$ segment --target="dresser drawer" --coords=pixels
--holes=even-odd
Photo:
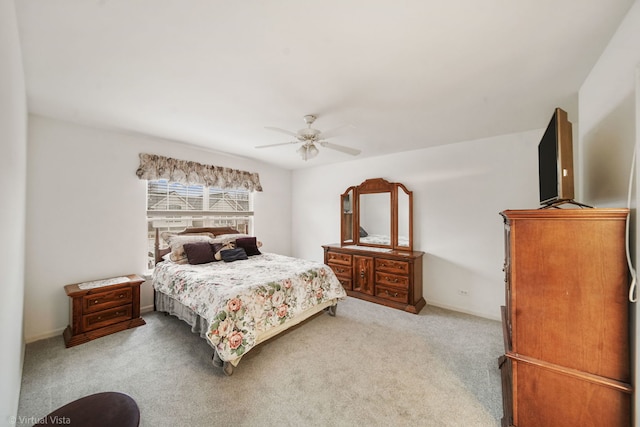
[[[376,284],[386,285],[403,288],[407,289],[409,285],[409,279],[407,276],[403,276],[382,272],[376,271],[375,278]]]
[[[104,327],[113,324],[125,321],[132,319],[132,304],[126,305],[83,316],[83,326],[85,331],[91,330]]]
[[[408,291],[404,289],[395,288],[386,286],[376,285],[376,291],[375,295],[378,297],[389,300],[402,303],[408,303]]]
[[[351,265],[347,266],[339,264],[335,264],[331,263],[329,265],[339,279],[343,278],[347,278],[350,279],[352,275],[352,269]]]
[[[132,290],[130,286],[125,288],[122,288],[111,291],[98,293],[87,295],[83,297],[83,313],[85,314],[95,312],[122,305],[132,302]]]
[[[351,266],[352,262],[352,255],[350,254],[339,253],[333,252],[328,252],[327,255],[327,263],[330,264],[338,264]]]
[[[399,274],[409,274],[409,263],[404,261],[400,261],[385,259],[376,258],[375,263],[375,269],[378,271],[382,271]]]
[[[346,278],[338,276],[337,277],[338,281],[340,282],[345,290],[351,290],[353,289],[352,282],[351,278]]]

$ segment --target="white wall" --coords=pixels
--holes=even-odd
[[[323,261],[322,244],[340,242],[340,196],[349,186],[359,184],[366,179],[379,177],[404,184],[414,193],[414,249],[426,252],[424,259],[423,294],[428,303],[494,319],[500,319],[500,306],[504,304],[504,277],[502,270],[504,259],[503,221],[498,212],[507,209],[538,208],[537,157],[537,145],[544,129],[495,137],[380,157],[357,160],[339,164],[294,171],[292,180],[293,202],[292,228],[294,256]],[[459,290],[468,291],[466,296],[460,295]]]
[[[192,146],[145,136],[131,135],[81,126],[37,116],[29,116],[26,255],[25,336],[28,342],[61,333],[68,323],[68,299],[63,288],[66,284],[136,273],[145,273],[147,260],[146,181],[137,179],[135,172],[139,164],[138,153],[145,152],[255,172],[259,173],[264,191],[255,195],[255,208],[260,214],[255,218],[254,231],[268,252],[290,253],[290,172],[254,161],[198,149]],[[141,305],[143,309],[153,307],[152,290],[148,282],[142,285]]]
[[[2,298],[0,298],[0,342],[3,346],[0,356],[0,425],[8,425],[17,413],[20,390],[24,349],[23,331],[24,267],[24,249],[26,166],[26,99],[21,54],[16,23],[14,4],[13,0],[0,0],[0,183],[0,233],[4,242],[0,247],[0,282],[2,286]]]
[[[640,93],[640,78],[637,78],[640,65],[640,2],[636,1],[585,81],[579,92],[581,165],[583,186],[582,197],[586,203],[601,206],[623,207],[627,205],[629,180],[631,172],[631,161],[640,136]],[[631,250],[633,263],[636,267],[639,250],[637,201],[638,195],[639,169],[636,164],[631,202]],[[640,336],[640,315],[637,302],[631,306],[632,328],[633,368],[635,372],[635,389],[639,383],[640,358],[637,349]],[[637,414],[640,407],[640,393],[636,392],[634,408],[636,424],[639,418]]]
[[[579,145],[581,172],[581,197],[585,202],[600,206],[622,206],[621,202],[626,204],[629,175],[635,139],[635,71],[640,62],[640,30],[637,26],[640,7],[636,2],[583,84],[579,93],[579,118],[580,124]]]

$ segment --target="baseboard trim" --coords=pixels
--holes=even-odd
[[[471,315],[479,317],[486,319],[491,320],[501,321],[501,316],[491,316],[486,313],[474,312],[476,311],[462,309],[458,307],[451,306],[447,304],[436,302],[438,301],[427,300],[427,306],[433,306],[449,310]]]
[[[25,344],[29,344],[38,341],[51,338],[58,336],[62,337],[63,332],[66,328],[66,326],[63,328],[57,329],[50,332],[45,333],[30,337],[25,337]],[[154,312],[154,305],[149,305],[144,307],[141,307],[140,312],[141,314],[145,313]]]
[[[63,328],[57,329],[53,331],[47,333],[34,336],[30,337],[25,337],[25,344],[29,344],[34,342],[59,336],[62,338],[63,333],[66,328],[66,326]]]
[[[149,305],[140,308],[140,313],[145,313],[152,312],[154,311],[154,307],[153,305]]]

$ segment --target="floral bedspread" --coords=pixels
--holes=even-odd
[[[264,253],[242,260],[228,263],[222,261],[199,265],[179,264],[165,261],[156,265],[153,275],[153,285],[155,289],[170,296],[189,308],[208,321],[209,327],[206,336],[216,349],[221,359],[227,361],[237,359],[253,347],[256,343],[257,334],[283,323],[309,308],[328,300],[347,297],[345,291],[333,272],[329,267],[321,263],[269,253]]]

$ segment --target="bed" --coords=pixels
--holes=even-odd
[[[231,375],[243,356],[254,347],[324,310],[335,317],[338,300],[346,298],[346,293],[331,269],[324,264],[261,251],[258,239],[226,227],[212,228],[190,228],[178,233],[163,233],[168,248],[160,248],[161,237],[156,231],[155,254],[156,264],[152,277],[155,310],[176,316],[190,325],[193,332],[200,334],[213,349],[212,363],[221,368],[226,375]]]

